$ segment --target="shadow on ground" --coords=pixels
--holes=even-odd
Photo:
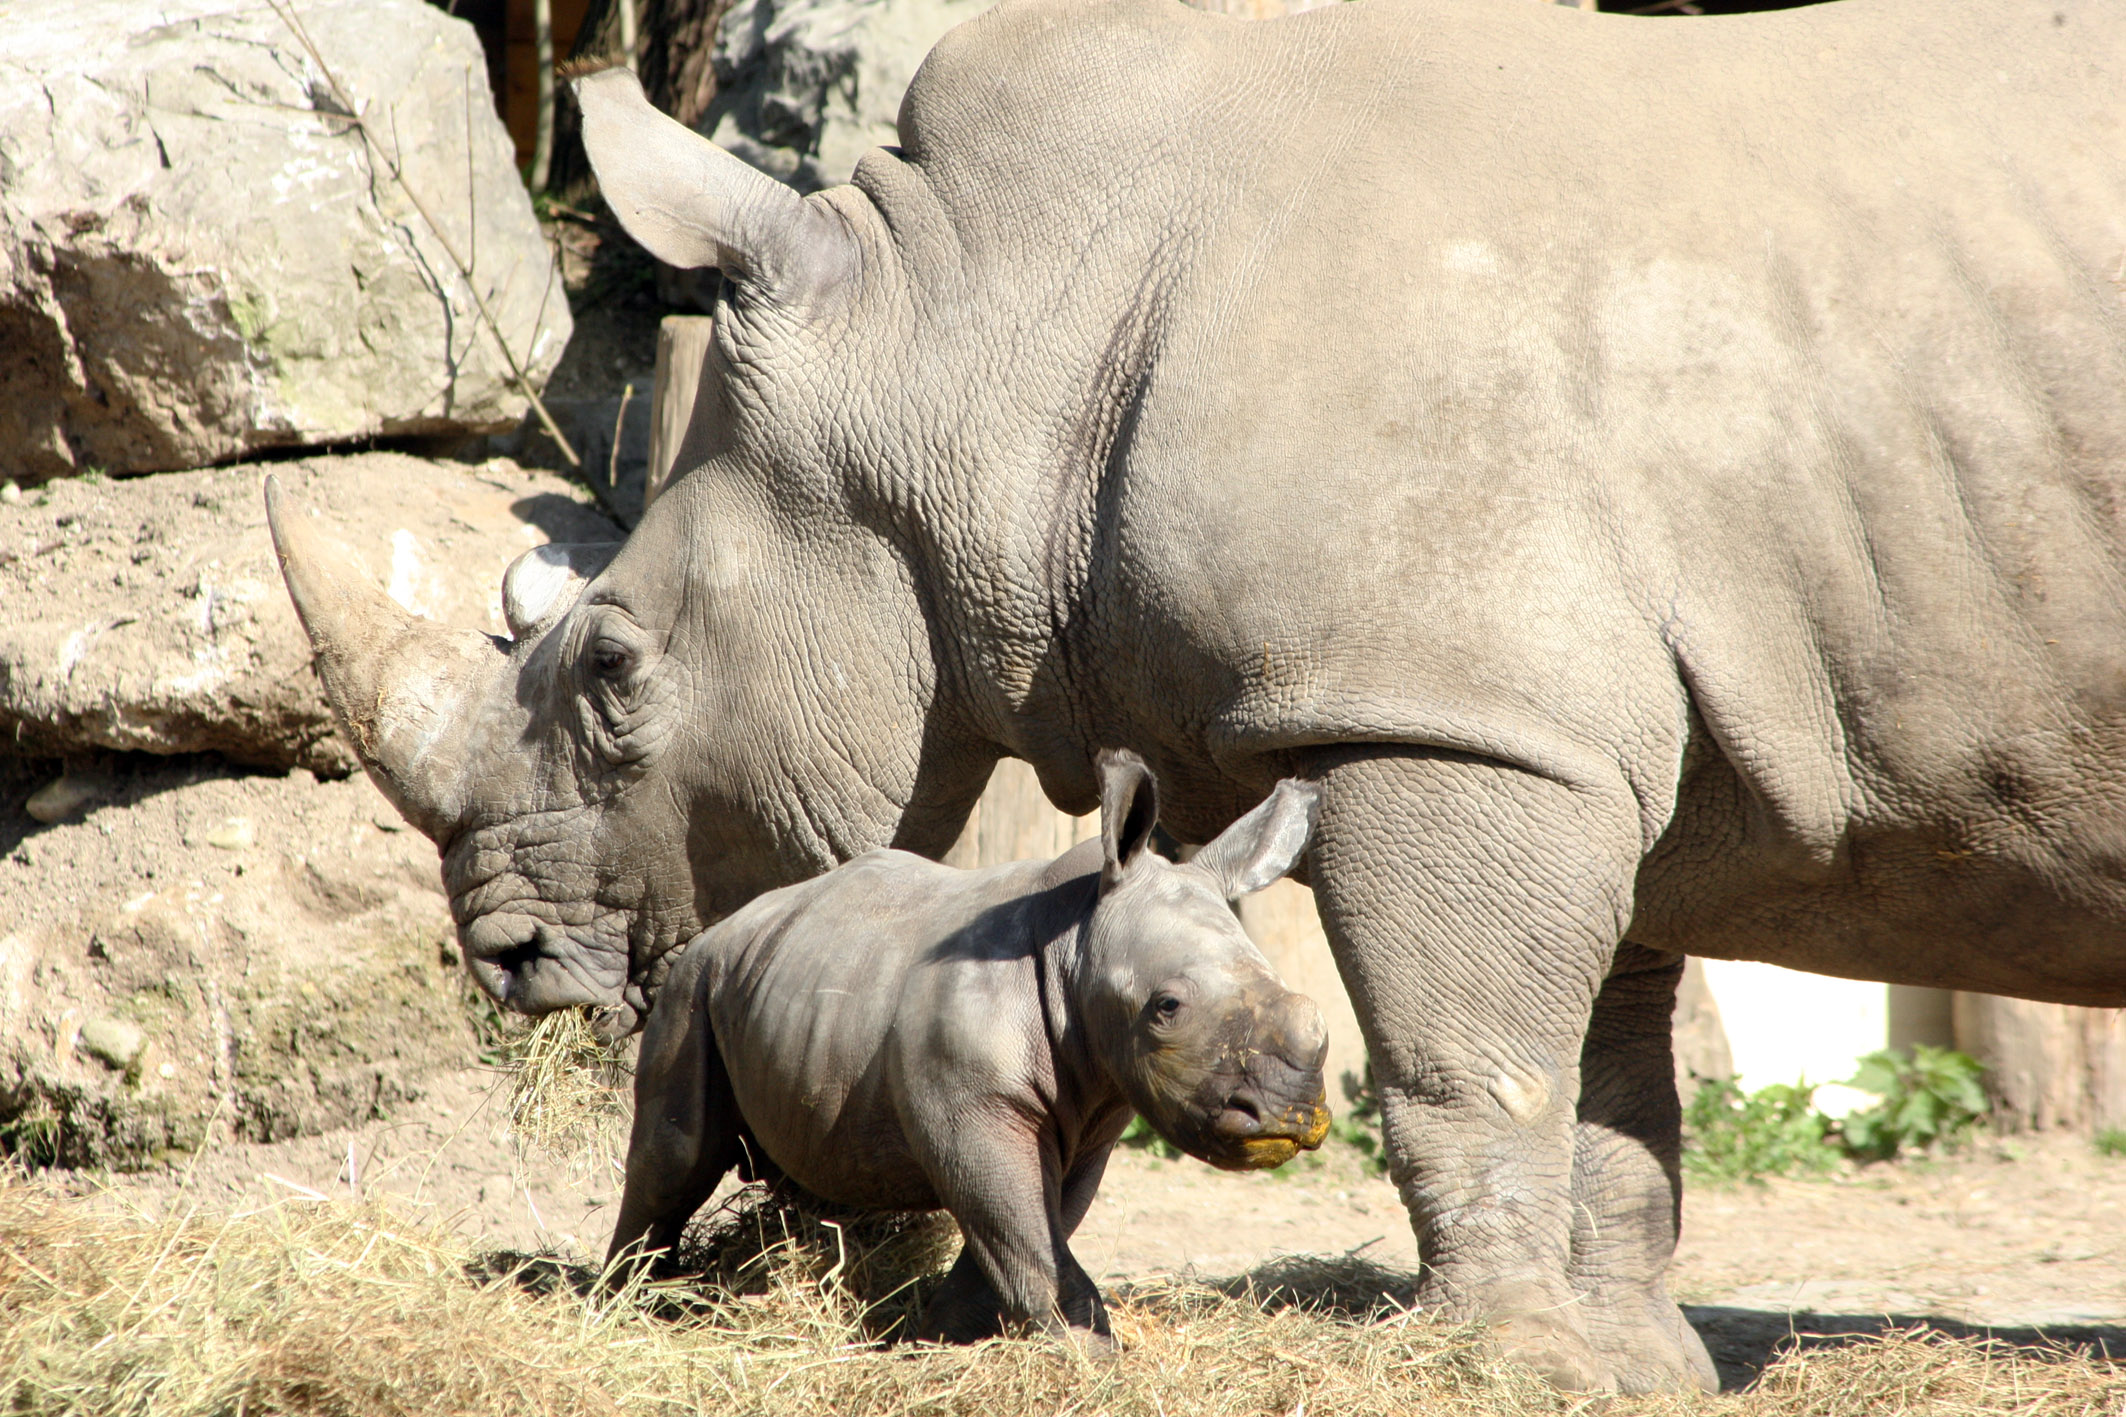
[[[1973,1324],[1938,1315],[1914,1314],[1877,1315],[1686,1305],[1683,1311],[1704,1340],[1727,1391],[1750,1386],[1777,1358],[1797,1350],[1818,1350],[1920,1329],[1956,1338],[1980,1338],[2015,1347],[2075,1351],[2100,1359],[2126,1361],[2126,1327],[2102,1324],[2068,1324],[2008,1327]],[[1405,1270],[1376,1264],[1355,1256],[1325,1257],[1300,1256],[1277,1260],[1214,1286],[1236,1298],[1251,1298],[1266,1309],[1297,1307],[1357,1322],[1374,1322],[1406,1311],[1416,1303],[1417,1276]]]
[[[2107,1325],[2004,1327],[1971,1324],[1937,1315],[1865,1315],[1686,1305],[1685,1314],[1704,1340],[1718,1368],[1724,1391],[1751,1386],[1768,1366],[1789,1352],[1823,1350],[1900,1332],[1927,1331],[1951,1337],[1990,1340],[2010,1347],[2081,1353],[2097,1359],[2126,1361],[2126,1327]],[[1267,1311],[1296,1308],[1356,1323],[1378,1322],[1407,1312],[1416,1305],[1417,1275],[1348,1255],[1285,1257],[1209,1286],[1235,1299],[1251,1301]],[[588,1295],[596,1281],[596,1271],[549,1254],[504,1253],[488,1255],[470,1266],[474,1278],[487,1282],[512,1282],[539,1296],[565,1290]],[[757,1285],[731,1284],[738,1272],[722,1275],[721,1285],[700,1270],[717,1268],[706,1249],[689,1254],[688,1278],[707,1288],[757,1289]],[[673,1319],[699,1312],[682,1285],[660,1292],[658,1308]],[[1126,1297],[1136,1285],[1113,1285],[1111,1297]],[[759,1254],[782,1248],[768,1243]]]
[[[1727,1390],[1746,1386],[1779,1357],[1792,1350],[1819,1350],[1899,1331],[1923,1329],[1949,1336],[1986,1339],[2017,1347],[2076,1350],[2097,1358],[2126,1360],[2126,1327],[2111,1325],[2050,1325],[2042,1327],[2006,1327],[1972,1324],[1937,1315],[1865,1315],[1686,1305],[1683,1311],[1704,1340]]]

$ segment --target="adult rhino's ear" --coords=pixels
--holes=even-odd
[[[1278,784],[1269,797],[1192,857],[1192,864],[1210,870],[1230,901],[1265,888],[1288,873],[1305,850],[1318,814],[1320,791],[1317,783],[1287,778]]]
[[[661,261],[679,268],[712,267],[784,300],[801,300],[853,275],[859,257],[855,240],[844,221],[822,202],[811,202],[651,106],[634,72],[622,66],[585,74],[572,83],[582,114],[582,141],[606,201],[629,234]]]
[[[533,548],[514,559],[504,572],[502,590],[503,611],[513,639],[522,642],[544,631],[570,609],[586,585],[604,570],[624,543],[548,544]]]
[[[1101,787],[1103,854],[1103,890],[1118,884],[1129,865],[1148,848],[1158,819],[1157,782],[1142,758],[1127,749],[1111,749],[1100,752],[1096,765]]]

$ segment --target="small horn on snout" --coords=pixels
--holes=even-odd
[[[589,582],[604,570],[625,543],[549,543],[524,552],[505,569],[502,587],[503,612],[513,638],[521,642],[551,625],[571,608]]]
[[[287,587],[314,650],[316,667],[329,701],[365,767],[408,820],[433,837],[454,824],[465,771],[460,755],[465,715],[473,692],[506,658],[487,636],[426,621],[400,607],[322,536],[310,518],[270,475],[265,484],[268,525]]]
[[[714,267],[789,297],[828,287],[854,271],[858,251],[843,221],[653,107],[633,70],[618,66],[580,76],[571,85],[582,112],[582,139],[604,197],[627,232],[661,261],[680,268]]]

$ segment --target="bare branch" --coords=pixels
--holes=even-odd
[[[483,324],[493,337],[517,389],[526,396],[546,433],[553,439],[572,468],[581,468],[582,462],[532,385],[477,285],[470,262],[461,254],[436,218],[407,181],[393,153],[389,155],[367,123],[362,109],[356,106],[317,47],[293,7],[293,0],[268,0],[274,10],[300,42],[318,68],[337,101],[351,117],[351,126],[359,132],[373,155],[413,207],[459,273]],[[471,134],[468,126],[468,155]]]

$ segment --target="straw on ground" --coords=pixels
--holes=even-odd
[[[716,1273],[595,1298],[589,1270],[555,1257],[482,1256],[391,1200],[280,1203],[249,1212],[143,1215],[112,1193],[82,1197],[18,1172],[0,1176],[0,1408],[23,1417],[266,1417],[280,1413],[344,1417],[560,1417],[721,1412],[857,1417],[867,1414],[1178,1414],[1569,1413],[1580,1407],[1491,1362],[1479,1334],[1380,1304],[1352,1306],[1349,1265],[1311,1286],[1304,1263],[1287,1262],[1268,1286],[1142,1283],[1116,1296],[1114,1319],[1125,1356],[1111,1364],[1041,1339],[1007,1339],[959,1350],[878,1341],[948,1252],[903,1221],[876,1232],[774,1202],[749,1201],[724,1214],[694,1258]],[[1609,1413],[1860,1414],[2115,1414],[2126,1399],[2126,1376],[2087,1358],[1909,1334],[1783,1359],[1752,1392],[1717,1399],[1620,1399]]]

